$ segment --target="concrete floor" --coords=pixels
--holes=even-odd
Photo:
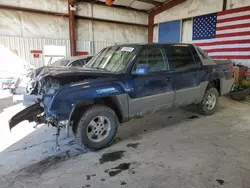
[[[54,153],[54,137],[55,129],[42,126],[24,138],[0,153],[0,187],[51,188],[73,188],[100,187],[115,188],[120,187],[143,188],[210,188],[218,187],[235,188],[250,188],[250,105],[246,102],[242,103],[225,98],[221,98],[219,110],[214,115],[205,117],[195,113],[192,108],[175,110],[170,112],[162,112],[140,119],[134,120],[120,127],[115,143],[110,147],[98,152],[91,152],[86,149],[81,150],[72,137],[67,138],[64,132],[60,138],[61,151]],[[20,129],[13,130],[13,134]],[[27,127],[31,126],[26,123]]]

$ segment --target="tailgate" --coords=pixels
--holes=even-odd
[[[230,60],[215,60],[216,66],[216,71],[220,72],[222,75],[220,79],[220,85],[221,95],[224,95],[230,92],[232,88],[233,84],[233,69],[232,64]]]

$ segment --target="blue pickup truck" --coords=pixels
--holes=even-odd
[[[211,115],[216,111],[219,97],[230,92],[233,84],[232,73],[230,69],[230,62],[226,61],[214,61],[208,55],[195,45],[189,44],[129,44],[109,47],[104,49],[92,58],[83,68],[73,67],[63,67],[57,68],[49,67],[43,70],[40,74],[33,78],[32,84],[33,88],[31,93],[38,95],[37,103],[25,109],[17,114],[9,121],[10,129],[22,121],[27,120],[31,122],[44,123],[57,127],[58,133],[62,127],[71,127],[79,144],[97,150],[104,148],[111,144],[116,134],[120,123],[126,122],[134,118],[143,116],[167,108],[180,107],[192,104],[196,104],[200,113],[207,115]]]

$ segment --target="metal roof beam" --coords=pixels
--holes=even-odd
[[[187,0],[171,0],[173,1],[168,1],[170,2],[165,3],[159,7],[158,7],[154,9],[149,12],[150,15],[155,15],[160,14],[160,13],[172,8],[175,6],[176,6],[186,1]]]
[[[91,3],[99,5],[111,7],[123,9],[127,10],[140,12],[147,13],[149,12],[145,10],[141,10],[125,6],[120,5],[116,5],[114,4],[110,6],[109,6],[105,4],[107,3],[96,0],[78,0],[78,2],[84,2]]]
[[[151,4],[152,4],[157,7],[162,5],[163,3],[157,1],[151,0],[137,0],[137,1],[146,3]]]

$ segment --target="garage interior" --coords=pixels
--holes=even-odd
[[[249,88],[250,68],[250,0],[73,0],[0,0],[0,55],[1,61],[0,76],[1,80],[11,80],[0,92],[0,187],[40,188],[51,187],[65,188],[114,187],[158,188],[163,187],[190,188],[237,187],[250,188],[250,118],[249,114],[250,106]],[[86,148],[81,148],[75,140],[72,131],[68,134],[63,130],[59,138],[60,150],[56,151],[55,144],[56,129],[43,124],[38,125],[24,121],[10,131],[8,122],[13,115],[25,108],[22,102],[15,101],[13,96],[10,92],[8,86],[14,82],[14,78],[28,70],[48,66],[62,58],[84,55],[94,56],[104,48],[115,45],[135,43],[193,43],[205,50],[214,60],[230,60],[234,68],[234,83],[240,87],[243,82],[248,86],[244,91],[244,100],[237,100],[238,92],[236,97],[225,96],[221,97],[218,109],[215,114],[208,116],[200,115],[193,106],[166,110],[133,120],[121,125],[112,145],[99,151],[92,151]],[[217,27],[221,27],[216,32],[211,30],[209,24],[204,24],[203,20],[212,18],[216,13],[217,19]],[[229,39],[225,39],[224,31],[229,32]],[[208,46],[201,40],[206,40],[214,46]],[[215,51],[215,47],[221,45],[221,51]],[[205,37],[200,36],[202,31],[207,32]],[[238,40],[237,45],[229,42],[233,40]],[[213,31],[217,36],[212,38]]]

